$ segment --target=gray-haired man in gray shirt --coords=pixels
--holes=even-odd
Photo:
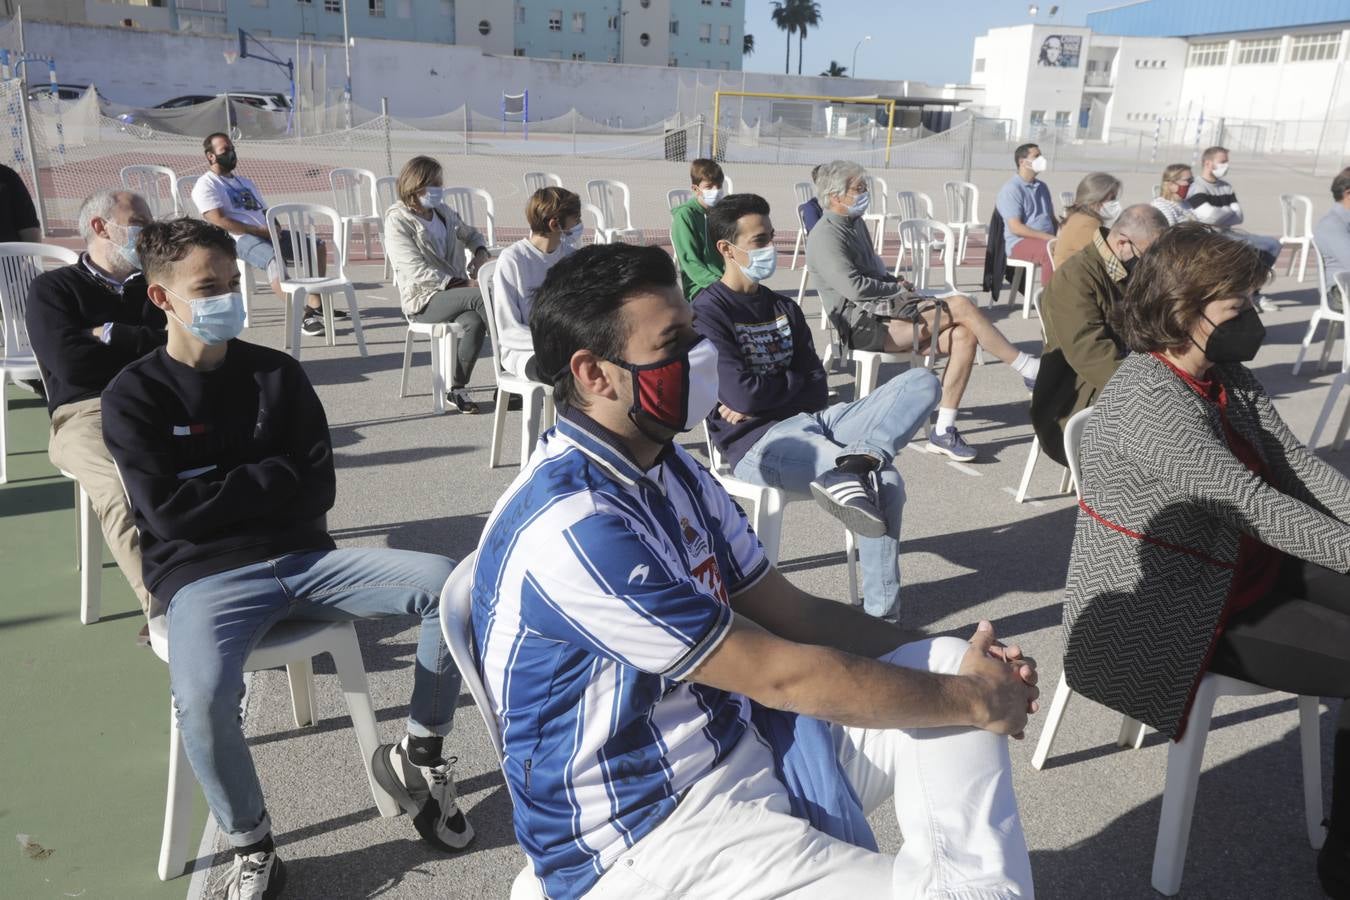
[[[1340,172],[1332,182],[1331,191],[1335,203],[1314,227],[1313,237],[1324,264],[1329,289],[1338,290],[1335,281],[1337,275],[1350,273],[1350,166]]]
[[[862,218],[869,205],[866,169],[851,161],[836,160],[820,167],[815,182],[817,197],[824,213],[806,241],[807,262],[821,298],[840,337],[850,349],[893,352],[909,351],[917,337],[923,347],[937,334],[937,350],[948,355],[936,426],[931,432],[927,449],[964,462],[977,456],[976,450],[966,443],[955,426],[958,407],[967,384],[978,347],[990,352],[1022,376],[1029,390],[1034,383],[1039,366],[1038,358],[1018,350],[983,314],[970,298],[957,293],[916,292],[909,283],[891,274],[873,248],[873,242]]]

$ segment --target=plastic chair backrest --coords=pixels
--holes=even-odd
[[[902,220],[919,219],[933,219],[932,199],[925,193],[910,191],[900,191],[896,193],[897,205],[895,212]]]
[[[498,378],[511,377],[511,374],[504,369],[501,359],[501,352],[492,294],[492,285],[496,264],[495,260],[483,265],[478,271],[477,278],[489,333],[494,372]]]
[[[1094,408],[1090,406],[1075,414],[1066,422],[1063,433],[1065,455],[1078,498],[1082,500],[1083,490],[1083,484],[1080,466],[1080,451],[1083,432],[1091,417]]]
[[[723,179],[723,196],[735,193],[734,184],[732,178],[724,172]]]
[[[898,231],[902,247],[910,251],[913,275],[912,281],[916,289],[923,290],[929,288],[929,273],[932,251],[935,245],[954,246],[953,232],[946,224],[932,219],[910,219],[899,222]],[[943,258],[944,276],[944,287],[955,292],[955,258],[953,253],[946,253]]]
[[[176,191],[180,206],[181,215],[196,218],[202,218],[201,212],[196,206],[192,198],[192,191],[199,176],[191,175],[177,177],[176,182]]]
[[[703,425],[706,451],[709,459],[709,468],[715,475],[729,475],[730,471],[720,451],[713,441],[705,419]]]
[[[542,188],[550,186],[563,187],[561,176],[553,173],[539,172],[526,172],[523,177],[524,186],[527,198]]]
[[[881,176],[869,175],[867,177],[869,194],[873,205],[879,201],[879,206],[874,205],[869,210],[869,214],[886,216],[889,212],[889,190],[887,182]]]
[[[490,699],[480,676],[475,654],[472,626],[472,596],[473,574],[477,554],[476,550],[462,559],[455,567],[441,590],[439,612],[441,629],[451,656],[481,715],[500,764],[504,755],[499,724]]]
[[[983,225],[978,216],[979,193],[976,185],[969,182],[949,181],[944,183],[944,190],[950,223],[954,225]]]
[[[330,185],[333,193],[334,207],[342,217],[364,217],[377,215],[375,193],[375,175],[372,171],[355,168],[335,168],[330,171]]]
[[[454,187],[445,189],[442,194],[442,203],[457,213],[461,219],[484,234],[489,247],[496,247],[495,226],[495,204],[491,194],[480,188]]]
[[[628,230],[632,228],[630,201],[631,196],[628,186],[623,182],[605,179],[587,181],[587,195],[591,203],[600,210],[609,229]]]
[[[1302,238],[1310,235],[1312,228],[1312,201],[1304,195],[1286,194],[1280,194],[1280,199],[1282,226],[1282,238]]]
[[[26,324],[26,304],[30,283],[47,268],[43,262],[53,261],[65,266],[78,262],[78,254],[66,248],[34,242],[0,242],[0,314],[3,318],[4,338],[4,356],[15,358],[33,355]]]
[[[383,219],[387,214],[389,209],[399,202],[397,194],[397,176],[382,176],[375,179],[375,206],[376,212]]]
[[[667,200],[669,209],[673,212],[675,208],[689,201],[693,196],[692,190],[686,189],[672,189],[667,192]]]
[[[601,209],[593,204],[582,202],[582,215],[583,223],[589,214],[593,221],[591,236],[591,243],[602,243],[602,234],[608,227],[605,217]]]
[[[335,236],[341,233],[341,217],[333,207],[307,203],[287,203],[268,207],[266,217],[274,248],[278,248],[278,237],[281,232],[291,232],[292,238],[293,260],[287,263],[278,249],[275,257],[282,267],[281,281],[312,280],[318,278],[319,239],[324,239],[332,246]],[[328,271],[324,280],[345,279],[345,248],[336,246],[337,272]]]
[[[1059,194],[1059,201],[1061,210],[1073,204],[1075,197],[1075,192],[1071,191],[1061,191]]]
[[[168,167],[155,165],[129,165],[121,169],[120,175],[123,188],[141,195],[146,201],[155,220],[171,218],[182,214],[182,204],[178,197],[176,173]]]
[[[804,181],[805,182],[798,182],[794,184],[794,192],[797,206],[810,201],[815,195],[815,187],[813,183]]]
[[[1054,255],[1057,245],[1058,237],[1049,239],[1046,243],[1046,254],[1051,274],[1055,269]]]

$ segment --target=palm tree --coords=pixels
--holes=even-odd
[[[790,65],[791,37],[797,28],[796,7],[798,0],[775,0],[772,4],[771,19],[779,29],[785,31],[785,74],[790,74]]]
[[[798,74],[802,75],[802,45],[807,34],[809,27],[815,27],[819,25],[821,20],[821,8],[819,3],[812,0],[791,0],[792,4],[796,9],[796,27],[799,41],[798,56]]]
[[[755,48],[754,34],[745,34],[743,37],[743,55],[748,56],[753,55]]]
[[[831,60],[828,70],[821,72],[821,75],[827,77],[847,77],[848,68],[840,66],[836,61]]]

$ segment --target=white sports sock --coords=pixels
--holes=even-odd
[[[1018,356],[1011,365],[1014,370],[1025,377],[1034,379],[1037,377],[1039,369],[1039,358],[1023,352],[1019,352]]]
[[[945,434],[947,428],[955,425],[958,410],[954,408],[949,408],[939,407],[938,410],[935,432],[940,435]]]

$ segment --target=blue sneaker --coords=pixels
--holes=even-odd
[[[948,426],[944,434],[940,434],[935,431],[930,435],[926,449],[932,453],[944,454],[953,460],[965,462],[975,459],[977,455],[977,451],[966,443],[955,426]]]
[[[1036,378],[1032,377],[1023,376],[1024,385],[1029,392],[1034,392],[1034,388],[1036,383]]]

